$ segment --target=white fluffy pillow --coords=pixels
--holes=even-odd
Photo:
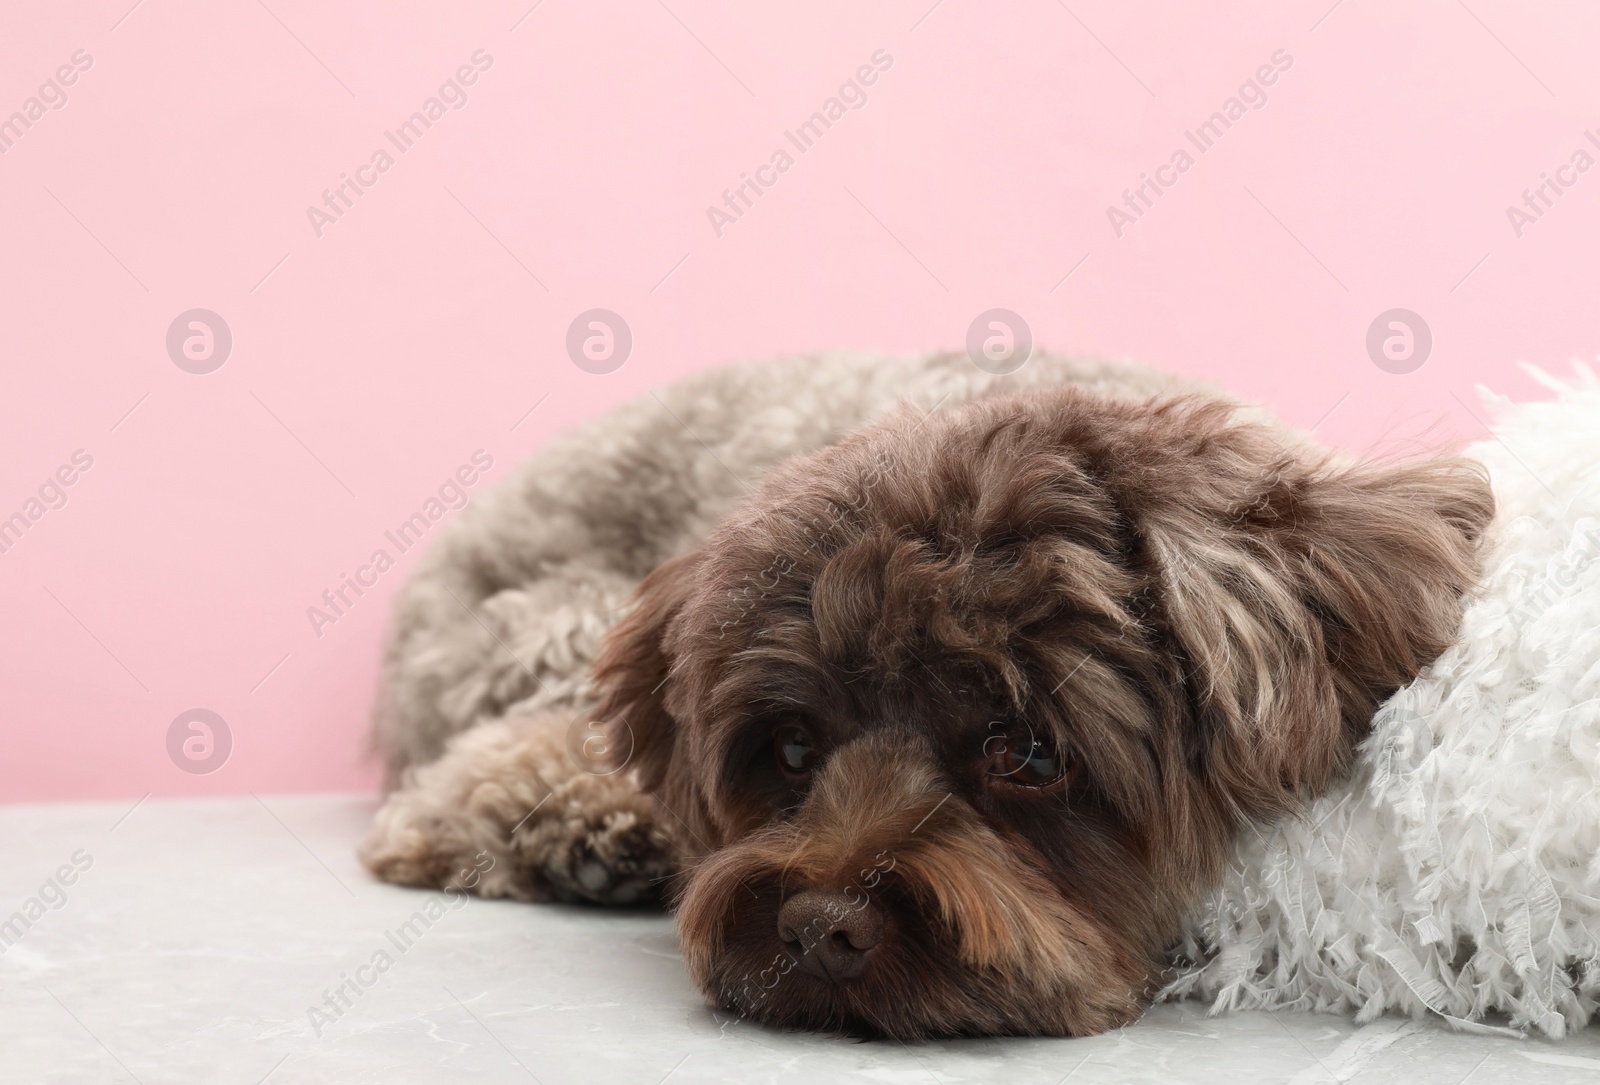
[[[1440,1015],[1459,1027],[1483,1032],[1485,1015],[1505,1014],[1514,1030],[1535,1029],[1555,1038],[1588,1022],[1600,996],[1600,381],[1581,365],[1567,385],[1529,370],[1558,394],[1556,400],[1514,405],[1484,393],[1496,420],[1495,438],[1468,450],[1489,468],[1499,506],[1484,591],[1467,609],[1461,639],[1425,674],[1381,707],[1351,785],[1319,801],[1307,818],[1246,834],[1222,887],[1209,898],[1192,925],[1188,965],[1166,992],[1211,998],[1214,1011],[1245,1007],[1352,1011],[1364,1022],[1386,1011]]]

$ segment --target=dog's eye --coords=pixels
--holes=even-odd
[[[781,769],[790,777],[800,777],[809,773],[817,760],[817,753],[809,733],[802,727],[795,725],[785,725],[776,729],[773,734],[775,755]]]
[[[1066,775],[1067,759],[1054,740],[1047,736],[1035,733],[1025,726],[1013,726],[988,736],[984,745],[986,769],[990,775],[1021,786],[1040,788],[1054,784]]]

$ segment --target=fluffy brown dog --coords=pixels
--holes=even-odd
[[[1450,644],[1493,502],[1480,471],[1454,459],[1390,468],[1347,466],[1268,427],[1238,420],[1230,403],[1193,397],[1132,404],[1065,389],[977,403],[921,421],[904,415],[781,468],[700,547],[659,567],[641,585],[639,607],[614,631],[598,670],[615,744],[689,830],[678,927],[691,973],[710,999],[766,1022],[904,1037],[957,1033],[1094,1033],[1129,1022],[1149,1003],[1186,910],[1213,883],[1240,827],[1293,811],[1344,773],[1377,705]]]
[[[1038,357],[1018,375],[993,379],[957,356],[885,365],[825,360],[722,373],[676,388],[555,450],[464,521],[413,580],[391,643],[380,724],[397,789],[381,812],[363,857],[384,879],[437,886],[487,853],[497,861],[475,893],[625,903],[650,895],[673,870],[681,942],[693,977],[714,1004],[770,1024],[894,1036],[1095,1033],[1133,1020],[1161,985],[1166,952],[1244,826],[1294,812],[1344,774],[1379,702],[1431,662],[1453,639],[1493,503],[1480,468],[1452,458],[1390,467],[1351,464],[1217,396],[1130,368]],[[607,721],[606,764],[592,764],[592,720]],[[579,676],[616,611],[591,689]],[[880,417],[909,388],[923,406]]]

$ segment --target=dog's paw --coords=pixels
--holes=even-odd
[[[661,901],[667,884],[677,867],[671,838],[655,820],[654,813],[622,808],[599,812],[583,805],[567,810],[537,827],[517,849],[531,862],[538,862],[540,872],[556,900],[623,906]]]
[[[360,857],[380,880],[413,887],[452,888],[489,898],[500,897],[536,902],[554,900],[621,906],[659,901],[677,865],[675,845],[657,803],[624,774],[600,775],[567,754],[565,743],[569,717],[551,714],[485,722],[454,739],[442,758],[410,774],[379,811]]]

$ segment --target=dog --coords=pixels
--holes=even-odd
[[[1377,706],[1449,647],[1481,569],[1481,543],[1495,506],[1482,468],[1455,457],[1392,465],[1351,462],[1217,392],[1130,368],[1043,357],[1007,378],[982,373],[958,355],[893,363],[834,358],[700,378],[560,446],[462,520],[408,589],[388,652],[377,726],[394,787],[362,854],[380,878],[436,886],[484,850],[502,859],[474,890],[489,895],[631,904],[663,893],[675,906],[685,964],[710,1004],[770,1025],[903,1039],[955,1035],[1087,1035],[1133,1022],[1163,985],[1167,954],[1246,827],[1292,816],[1347,775]]]

